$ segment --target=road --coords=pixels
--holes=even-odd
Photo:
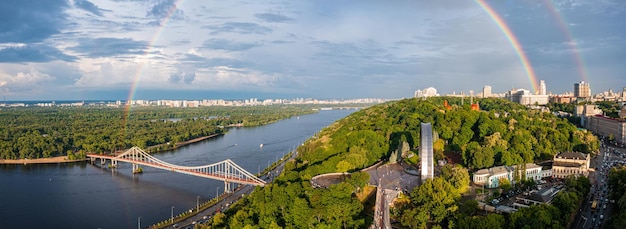
[[[173,228],[194,228],[194,224],[201,223],[209,220],[213,215],[219,211],[222,212],[227,210],[230,206],[232,204],[236,202],[241,198],[250,194],[254,190],[255,186],[248,185],[244,185],[239,188],[235,190],[230,194],[226,198],[201,212],[178,223]],[[281,173],[284,168],[285,162],[295,158],[297,156],[297,152],[287,159],[282,161],[276,168],[266,174],[266,175],[259,177],[269,183],[271,183],[274,179],[277,176]]]
[[[592,158],[591,165],[595,170],[590,172],[589,176],[592,186],[590,191],[576,217],[576,219],[570,228],[575,229],[580,229],[601,228],[603,224],[611,214],[611,204],[608,198],[608,184],[607,186],[608,173],[613,162],[622,158],[614,151],[618,150],[613,147],[601,144],[600,152],[596,157]],[[596,209],[591,209],[591,205],[594,200],[598,201]]]

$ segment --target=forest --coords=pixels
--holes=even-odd
[[[248,107],[210,107],[188,108],[146,107],[132,107],[129,111],[122,108],[94,107],[62,107],[42,108],[38,107],[20,108],[4,108],[0,110],[0,159],[32,159],[59,156],[67,156],[71,159],[84,157],[85,153],[106,153],[118,150],[124,150],[133,146],[137,146],[143,148],[150,147],[150,151],[167,150],[175,147],[178,143],[198,138],[226,132],[229,125],[250,126],[262,125],[291,117],[315,112],[311,106],[253,106]]]
[[[356,172],[379,161],[387,160],[392,153],[408,144],[411,151],[416,152],[419,146],[420,122],[433,122],[435,155],[437,160],[449,157],[461,158],[458,164],[462,167],[450,169],[449,175],[431,180],[411,192],[405,205],[396,209],[396,217],[401,219],[403,225],[412,228],[445,225],[452,228],[457,226],[482,224],[481,220],[494,221],[494,225],[518,227],[523,220],[530,220],[539,209],[520,212],[518,218],[505,219],[498,215],[490,215],[485,219],[472,215],[477,210],[460,202],[460,197],[469,183],[468,171],[499,165],[512,165],[550,159],[557,153],[566,151],[597,152],[600,143],[591,133],[578,129],[566,120],[544,112],[529,109],[523,106],[500,99],[479,99],[480,111],[473,111],[470,105],[459,98],[436,97],[427,99],[407,99],[380,104],[354,113],[332,124],[298,148],[299,155],[295,160],[287,162],[284,171],[272,184],[257,189],[241,203],[224,213],[219,213],[211,223],[200,227],[209,228],[365,228],[371,224],[372,209],[367,207],[366,199],[358,198],[365,189],[366,175],[357,175],[355,179],[324,189],[314,189],[308,181],[315,175],[334,172]],[[564,227],[563,216],[570,213],[569,209],[556,212],[552,206],[538,206],[551,214],[543,225],[552,225],[558,228]],[[583,183],[577,193],[562,198],[569,198],[564,204],[571,204],[574,197],[586,191]],[[451,106],[444,106],[445,99]]]

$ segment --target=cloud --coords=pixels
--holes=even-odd
[[[205,48],[216,50],[237,51],[243,51],[258,47],[263,45],[260,43],[238,42],[233,41],[224,39],[211,39],[204,42],[202,47]]]
[[[273,31],[272,29],[255,23],[237,22],[227,22],[219,25],[205,26],[207,28],[214,30],[211,34],[216,35],[222,33],[227,33],[250,34],[267,34]]]
[[[118,39],[120,38],[99,38],[91,39],[89,38],[79,39],[79,45],[69,48],[71,50],[83,54],[88,57],[105,57],[118,56],[132,54],[134,55],[139,54],[143,54],[148,47],[148,43],[144,41],[136,41],[132,39],[128,38]]]
[[[255,17],[264,21],[269,22],[279,23],[293,21],[293,19],[289,17],[280,14],[266,13],[261,13],[259,14],[255,14]]]
[[[63,28],[65,15],[63,11],[68,5],[67,0],[34,0],[30,1],[13,1],[9,2],[3,1],[0,7],[0,43],[14,42],[29,43],[33,43],[40,42],[59,32]]]
[[[186,84],[190,84],[195,80],[196,76],[195,72],[178,72],[180,73],[175,73],[171,74],[169,78],[168,77],[168,82],[177,84],[182,82]]]
[[[103,16],[102,11],[103,10],[91,2],[87,0],[74,0],[73,3],[75,7],[86,11],[98,16]]]
[[[18,72],[14,75],[0,74],[0,90],[7,93],[24,92],[33,92],[41,90],[45,85],[47,83],[54,80],[55,78],[47,74],[39,72],[36,70],[31,69],[29,72]]]
[[[54,47],[42,44],[34,44],[30,45],[22,44],[20,45],[10,46],[8,47],[0,48],[0,63],[16,63],[39,62],[46,62],[58,60],[65,61],[74,61],[78,58],[66,54]]]
[[[181,81],[182,77],[183,76],[179,73],[174,73],[173,75],[172,73],[168,79],[169,82],[172,83],[179,83]]]
[[[162,20],[167,18],[170,17],[173,19],[180,19],[184,18],[184,12],[178,8],[176,4],[176,0],[162,0],[160,1],[159,1],[154,5],[152,7],[147,13],[146,16],[153,17],[154,17],[160,20],[157,22],[159,25],[163,22]]]

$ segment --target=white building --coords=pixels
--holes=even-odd
[[[514,173],[517,169],[517,165],[512,166],[499,166],[486,169],[482,169],[477,171],[473,174],[473,181],[475,184],[484,185],[488,188],[495,188],[499,187],[500,179],[508,179],[513,185],[515,180]],[[543,175],[542,171],[542,167],[531,163],[527,163],[525,169],[519,169],[520,173],[525,173],[526,179],[540,180]],[[520,179],[522,178],[522,174],[520,174]]]
[[[537,94],[542,95],[547,95],[546,85],[543,79],[542,81],[541,79],[540,84],[539,93]]]
[[[492,87],[487,85],[486,84],[483,88],[482,94],[482,98],[487,98],[492,96]]]
[[[532,94],[529,90],[523,89],[513,89],[513,90],[506,92],[505,97],[508,101],[519,103],[523,105],[544,105],[548,103],[549,101],[549,96],[547,95],[536,95]]]
[[[429,87],[422,90],[416,90],[415,93],[415,98],[431,97],[438,96],[439,96],[436,89],[433,87]]]

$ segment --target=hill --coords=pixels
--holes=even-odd
[[[361,172],[346,182],[323,189],[315,189],[307,182],[315,175],[334,172],[354,172],[387,158],[395,151],[408,144],[410,151],[419,148],[420,122],[434,123],[436,159],[444,158],[446,154],[460,156],[463,166],[472,169],[477,169],[500,165],[510,165],[550,158],[558,152],[569,151],[593,152],[598,150],[598,141],[594,136],[551,114],[528,109],[520,105],[499,99],[479,99],[481,111],[472,110],[469,104],[463,105],[461,99],[439,97],[425,100],[408,99],[381,104],[356,112],[324,129],[298,149],[300,156],[286,164],[284,172],[273,183],[257,190],[225,214],[218,214],[210,227],[251,228],[341,228],[352,227],[363,228],[371,224],[370,212],[355,198],[355,193],[362,189],[368,179]],[[452,105],[444,108],[444,99]]]

